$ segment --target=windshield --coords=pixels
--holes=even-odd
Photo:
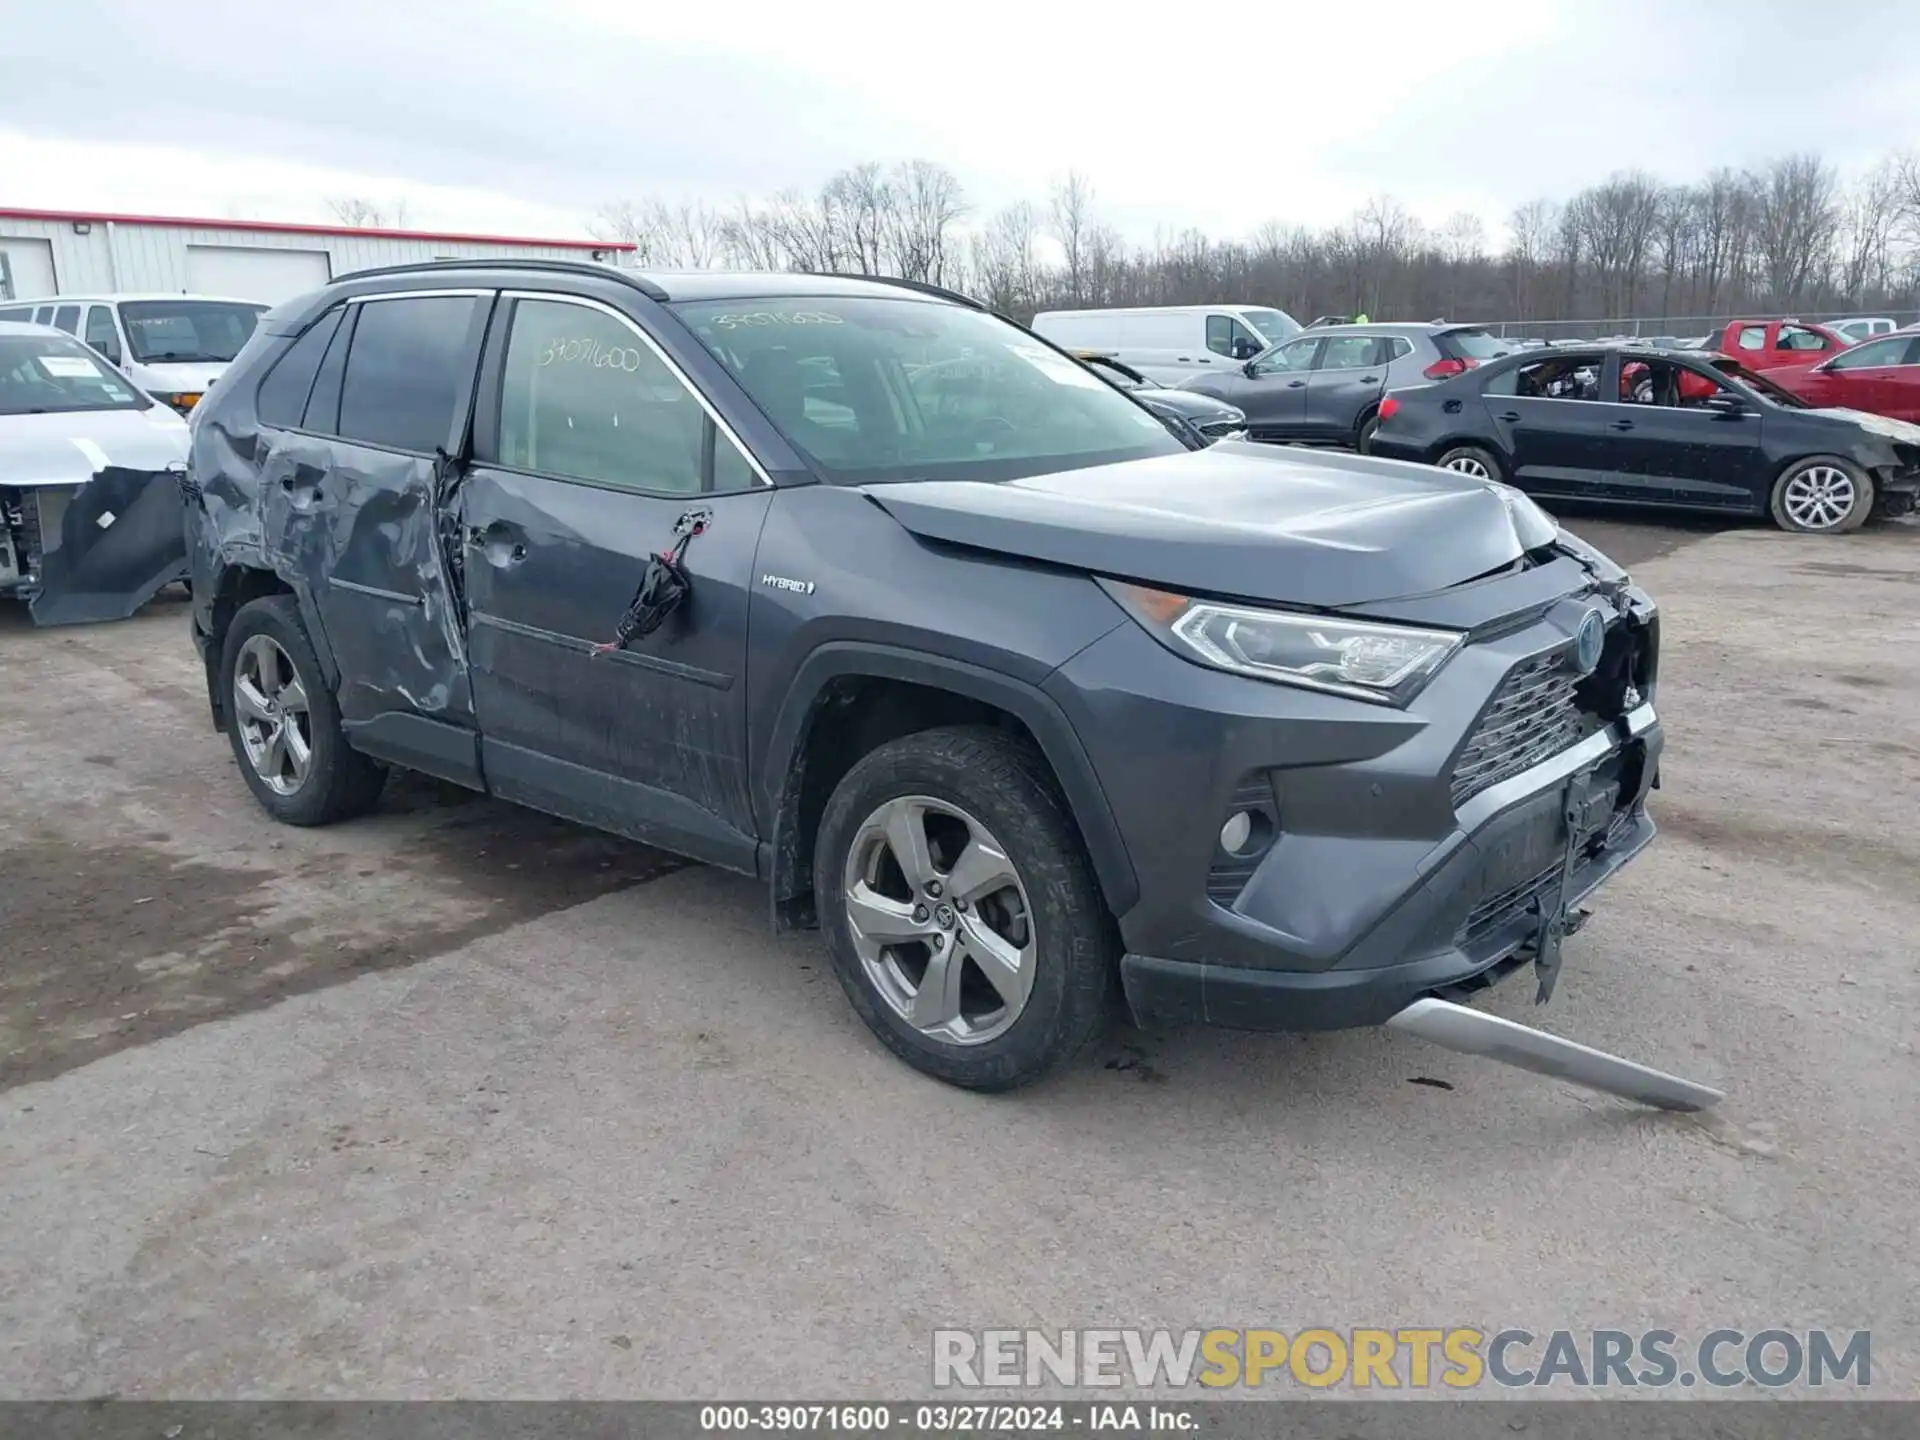
[[[823,474],[854,482],[920,479],[1010,479],[1186,451],[1154,416],[1065,356],[1000,319],[966,307],[903,297],[781,297],[678,304],[674,309],[781,431]]]
[[[1709,362],[1719,373],[1774,403],[1789,408],[1812,408],[1808,402],[1730,357],[1722,356]]]
[[[227,364],[237,355],[268,306],[236,302],[181,300],[123,302],[120,307],[133,360],[145,363],[201,362]]]
[[[153,403],[78,342],[59,336],[0,335],[0,416],[117,409],[144,409]]]
[[[1269,346],[1281,343],[1300,333],[1302,328],[1292,317],[1278,310],[1259,308],[1242,310],[1241,314],[1266,340]]]

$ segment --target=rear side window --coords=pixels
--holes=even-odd
[[[1740,330],[1737,339],[1737,348],[1747,351],[1760,351],[1766,349],[1766,331],[1764,326],[1746,326]]]
[[[0,310],[0,321],[29,323],[32,319],[32,307],[16,307],[8,309]]]
[[[79,327],[80,306],[61,306],[56,311],[53,318],[53,326],[73,335],[77,335]]]
[[[462,363],[474,309],[474,299],[466,295],[364,301],[352,338],[340,392],[338,433],[344,438],[416,453],[428,453],[448,442],[459,396],[472,379]]]
[[[343,311],[337,308],[324,316],[295,341],[272,367],[261,383],[256,397],[256,413],[262,423],[282,428],[300,428],[323,359],[339,325]]]
[[[1356,369],[1382,363],[1380,356],[1391,353],[1391,343],[1383,337],[1363,335],[1329,337],[1320,356],[1317,368],[1323,370]]]
[[[41,306],[35,313],[35,322],[44,325],[51,323],[55,307],[49,306]]]
[[[86,324],[85,339],[87,343],[113,363],[118,364],[122,359],[121,345],[111,311],[105,305],[95,305],[89,308]]]

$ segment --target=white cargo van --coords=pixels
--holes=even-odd
[[[83,341],[121,370],[135,385],[183,415],[188,413],[244,344],[269,306],[252,301],[183,294],[121,294],[49,297],[0,307],[0,320],[51,325]]]
[[[1113,356],[1151,379],[1169,384],[1202,375],[1232,370],[1259,353],[1296,335],[1303,329],[1288,313],[1268,307],[1237,305],[1124,308],[1041,312],[1033,321],[1032,330],[1064,349],[1097,351]]]

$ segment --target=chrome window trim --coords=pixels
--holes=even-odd
[[[628,328],[667,369],[695,400],[715,426],[745,461],[761,485],[771,488],[773,483],[768,472],[727,421],[675,360],[632,318],[611,305],[593,298],[555,291],[501,290],[502,299],[538,301],[569,304],[600,312]],[[505,380],[504,353],[502,359],[502,385]],[[506,343],[510,344],[512,336],[509,330]],[[699,493],[741,493],[735,491]]]

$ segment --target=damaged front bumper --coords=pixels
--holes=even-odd
[[[1126,998],[1136,1018],[1144,1022],[1197,1022],[1251,1030],[1324,1030],[1383,1024],[1420,998],[1463,999],[1531,964],[1537,970],[1540,1000],[1549,999],[1560,970],[1560,942],[1584,921],[1583,903],[1652,841],[1656,832],[1645,801],[1656,782],[1663,734],[1651,704],[1643,704],[1577,746],[1489,792],[1461,818],[1467,823],[1417,864],[1415,883],[1355,950],[1418,956],[1388,964],[1338,965],[1315,971],[1261,968],[1127,954],[1121,965]],[[1237,917],[1243,929],[1260,923],[1257,914]]]
[[[0,593],[27,600],[32,618],[39,625],[88,623],[128,618],[167,584],[188,579],[184,524],[185,466],[153,470],[107,465],[82,485],[0,486]]]

